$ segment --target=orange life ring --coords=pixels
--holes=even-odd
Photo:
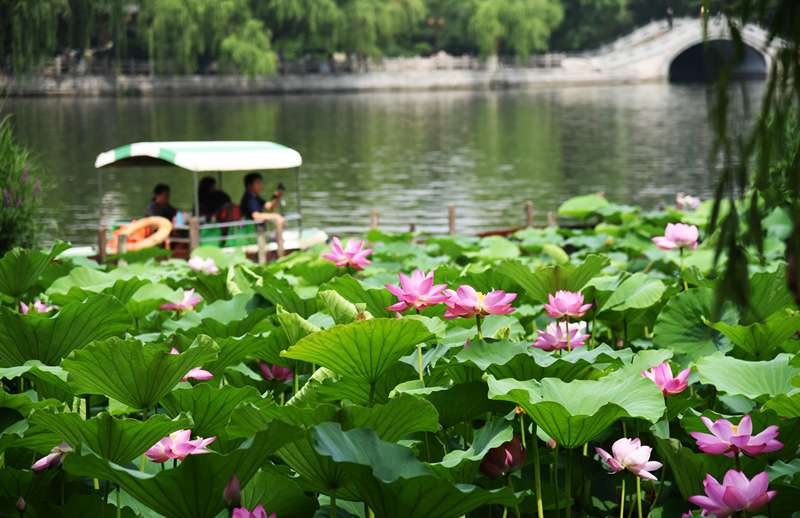
[[[120,228],[114,233],[116,236],[125,235],[129,237],[129,239],[127,247],[128,251],[136,251],[144,248],[148,248],[163,243],[171,232],[173,227],[171,222],[166,218],[159,216],[154,216],[136,220]],[[146,237],[139,239],[131,240],[131,236],[136,236],[137,232],[152,227],[157,227],[157,231]],[[111,246],[116,250],[116,242]]]

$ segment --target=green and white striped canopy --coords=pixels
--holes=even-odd
[[[302,166],[302,158],[297,151],[276,143],[260,141],[190,141],[188,142],[143,142],[126,145],[98,155],[95,162],[95,168],[111,166],[155,166],[174,165],[195,172],[266,170],[273,169],[284,169]]]

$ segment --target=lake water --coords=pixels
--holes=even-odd
[[[48,229],[47,239],[57,237],[84,245],[96,241],[98,210],[97,172],[92,165],[98,153],[132,142],[179,140],[269,140],[294,148],[303,155],[302,181],[304,226],[321,228],[332,234],[357,234],[368,230],[370,211],[379,211],[381,229],[404,231],[412,221],[431,234],[447,233],[447,205],[456,204],[457,232],[466,234],[524,224],[524,203],[533,200],[539,225],[568,197],[605,190],[608,200],[651,208],[674,201],[676,192],[711,198],[715,181],[707,166],[713,135],[709,128],[705,85],[647,85],[574,87],[530,90],[344,94],[273,97],[130,98],[52,98],[8,99],[5,110],[14,114],[18,139],[38,154],[49,175],[46,207],[53,210],[58,227]],[[190,173],[176,168],[120,168],[102,170],[106,217],[140,217],[145,211],[155,183],[171,184],[173,205],[188,210],[193,202]],[[282,180],[287,186],[289,207],[295,202],[294,172],[265,172],[265,192]],[[225,173],[223,187],[236,202],[241,198],[243,173]],[[750,100],[756,108],[764,83],[748,83]]]

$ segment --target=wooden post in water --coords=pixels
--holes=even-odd
[[[449,235],[456,235],[455,212],[455,205],[448,205],[449,217]]]
[[[199,222],[197,217],[193,216],[189,218],[189,252],[191,253],[192,251],[200,246],[199,226]]]
[[[373,210],[371,213],[370,218],[370,230],[374,230],[378,228],[379,220],[379,216],[378,212]]]
[[[257,262],[261,265],[266,264],[267,260],[266,253],[266,242],[265,223],[260,223],[256,224],[257,238]]]
[[[416,236],[413,235],[416,231],[416,222],[411,222],[409,226],[409,231],[412,235],[410,242],[412,245],[417,243],[416,242]]]
[[[107,247],[105,227],[101,224],[98,230],[98,264],[104,264],[106,257],[106,245]]]
[[[277,250],[277,257],[280,258],[284,257],[285,255],[283,236],[283,225],[275,225],[276,238]]]
[[[526,227],[532,227],[534,219],[534,205],[532,201],[526,201]]]
[[[119,254],[125,254],[128,250],[127,251],[128,240],[128,236],[120,233],[117,237],[118,241],[117,252]],[[119,259],[116,265],[122,267],[128,266],[128,263],[124,260]]]
[[[553,211],[549,211],[548,214],[548,227],[554,227],[558,226],[557,221],[557,213]]]

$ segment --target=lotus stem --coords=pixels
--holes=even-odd
[[[594,336],[596,329],[596,317],[597,309],[595,306],[592,310],[592,320],[590,336],[589,345],[589,350],[593,350],[594,346]]]
[[[684,248],[680,247],[680,271],[682,275],[682,273],[684,269],[684,261],[683,257],[684,253]],[[681,279],[683,280],[684,288],[686,290],[688,290],[688,285],[685,279]]]
[[[423,367],[422,348],[422,344],[420,343],[421,344],[417,344],[418,353],[419,371],[419,377],[420,381],[423,381]]]
[[[107,509],[108,491],[108,480],[104,480],[104,491],[103,504],[102,517],[105,518]]]
[[[142,454],[141,468],[141,472],[145,472],[146,454]]]
[[[523,449],[527,449],[526,442],[525,434],[524,419],[524,414],[520,413],[519,415],[520,423],[520,430]]]
[[[375,388],[375,382],[370,383],[370,391],[369,393],[367,407],[372,409],[374,396]]]
[[[88,420],[90,419],[90,412],[91,414],[90,407],[90,396],[88,395],[86,396],[85,397],[85,407],[86,405],[85,412],[85,419]]]
[[[337,514],[336,507],[336,488],[333,488],[331,492],[330,499],[330,517],[332,518],[336,518]]]
[[[99,480],[98,478],[94,478],[93,480],[94,482],[94,488],[95,490],[99,490]]]
[[[569,328],[569,316],[565,316],[566,328],[566,332],[568,348],[568,352],[571,353],[571,344]]]
[[[539,456],[537,435],[536,432],[537,427],[536,423],[532,419],[532,444],[534,465],[535,487],[535,491],[537,503],[537,508],[538,518],[544,518],[541,484],[540,461]]]
[[[121,510],[120,493],[119,486],[117,486],[116,489],[116,493],[117,513],[117,518],[121,518]]]
[[[566,461],[565,478],[565,495],[566,499],[565,506],[565,518],[571,518],[572,503],[571,500],[571,450],[565,448]]]
[[[665,477],[667,467],[666,462],[662,468],[661,477],[659,481],[659,487],[656,493],[655,492],[655,497],[647,516],[649,517],[652,513],[656,506],[663,488]]]
[[[510,489],[515,496],[515,493],[512,478],[510,474],[508,475],[507,476],[507,484]],[[515,516],[517,518],[521,518],[520,512],[518,508],[518,505],[515,504],[514,508]]]
[[[631,500],[627,514],[627,518],[631,518],[633,517],[633,513],[635,506],[635,498],[632,496]],[[636,476],[631,473],[633,477],[633,479],[637,478]]]
[[[556,498],[556,516],[560,515],[560,493],[558,475],[559,451],[559,447],[557,443],[554,452],[553,475]]]
[[[623,316],[623,339],[624,343],[623,346],[628,347],[630,346],[629,341],[628,334],[627,315]]]
[[[477,328],[478,334],[478,338],[482,340],[481,318],[481,315],[479,314],[477,315],[476,316]]]
[[[625,478],[623,474],[622,483],[621,501],[620,504],[620,518],[624,518],[625,495]]]
[[[294,397],[298,394],[299,390],[299,371],[297,362],[295,362],[295,366],[293,376],[293,397]]]
[[[636,476],[636,480],[637,502],[638,514],[638,518],[643,518],[642,504],[641,499],[641,477]]]

